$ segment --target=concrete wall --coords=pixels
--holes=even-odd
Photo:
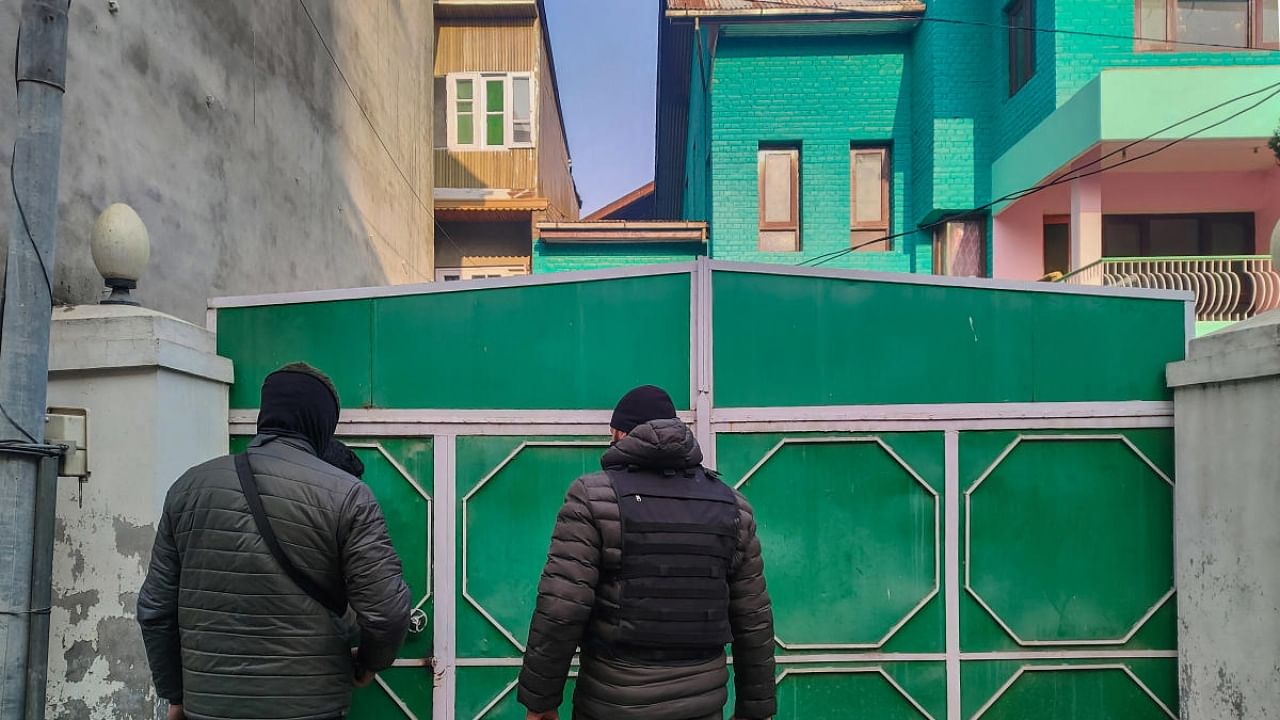
[[[1183,720],[1274,720],[1280,717],[1280,563],[1280,526],[1275,517],[1280,504],[1280,475],[1276,461],[1280,438],[1277,410],[1280,406],[1280,312],[1272,312],[1192,342],[1187,361],[1169,366],[1168,379],[1175,392],[1178,482],[1176,492],[1176,565],[1178,589],[1181,711]]]
[[[231,379],[231,362],[216,356],[213,333],[152,311],[114,306],[84,306],[55,309],[50,356],[49,405],[88,409],[90,478],[81,495],[75,480],[61,479],[56,530],[49,668],[48,717],[63,720],[111,720],[161,717],[135,616],[137,596],[148,567],[156,525],[167,489],[188,467],[227,452],[228,389]]]
[[[72,5],[59,212],[56,294],[59,303],[95,301],[102,283],[91,262],[88,239],[95,215],[113,201],[130,203],[148,225],[153,243],[152,265],[140,285],[143,304],[200,323],[208,296],[421,281],[432,277],[431,69],[433,36],[431,3],[408,0],[310,0],[306,2],[120,0],[118,13],[110,13],[106,2],[77,2]],[[0,57],[13,58],[20,1],[0,3]],[[7,168],[12,144],[13,92],[0,94],[0,162]],[[8,228],[11,204],[8,172],[0,173],[0,227]]]

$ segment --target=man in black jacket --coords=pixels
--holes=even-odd
[[[263,384],[257,435],[247,453],[253,486],[241,481],[234,456],[220,457],[189,470],[171,489],[164,503],[148,575],[138,599],[138,617],[158,695],[170,703],[169,720],[332,720],[345,715],[353,687],[371,683],[375,673],[391,665],[409,627],[410,599],[382,512],[367,486],[316,456],[331,440],[338,420],[339,400],[330,379],[308,366],[295,363],[271,374]],[[285,559],[312,589],[294,581],[273,555],[251,508],[249,487],[255,488],[265,518]],[[353,626],[358,626],[360,649],[352,653]]]
[[[573,654],[581,647],[581,665],[574,698],[574,718],[582,720],[720,720],[727,697],[726,645],[732,643],[737,701],[734,715],[741,720],[763,720],[776,712],[772,610],[765,584],[762,558],[751,506],[714,473],[701,467],[702,453],[691,431],[679,420],[669,395],[657,387],[646,386],[630,391],[619,403],[611,420],[614,442],[601,459],[604,471],[579,478],[571,487],[558,517],[540,586],[519,682],[518,700],[526,707],[528,720],[556,720]]]

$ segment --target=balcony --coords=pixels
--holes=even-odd
[[[1066,275],[1057,281],[1070,284],[1192,291],[1196,299],[1197,335],[1280,307],[1280,274],[1273,267],[1271,258],[1266,256],[1184,256],[1180,257],[1147,257],[1105,258]]]

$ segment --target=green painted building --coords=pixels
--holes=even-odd
[[[1087,269],[1069,281],[1090,284],[1161,286],[1198,291],[1202,320],[1232,321],[1280,304],[1264,287],[1280,282],[1261,255],[1280,216],[1280,169],[1265,142],[1280,120],[1280,14],[1277,0],[846,0],[665,0],[659,24],[657,140],[653,217],[707,222],[706,253],[716,259],[1029,280]],[[535,271],[646,263],[655,250],[603,241],[569,255],[545,243],[535,249]],[[1120,257],[1143,259],[1140,266],[1117,266]],[[1197,282],[1204,273],[1219,273],[1221,282]]]

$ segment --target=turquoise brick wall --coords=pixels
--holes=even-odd
[[[1081,35],[1041,33],[1037,37],[1037,75],[1017,96],[1000,103],[996,156],[1006,150],[1107,68],[1252,65],[1280,65],[1280,54],[1264,51],[1229,51],[1193,49],[1189,51],[1163,52],[1139,51],[1131,39],[1101,38]],[[1140,35],[1136,27],[1133,0],[1037,0],[1037,26],[1072,31],[1111,34],[1129,37]],[[1002,53],[997,64],[1001,87],[1007,87],[1007,67]],[[993,4],[993,19],[1000,20],[1000,1]],[[1004,48],[1003,39],[998,40],[1001,54]]]
[[[1251,51],[1137,52],[1133,41],[1050,33],[1036,33],[1036,73],[1014,96],[1009,96],[1007,32],[1001,27],[1006,0],[929,0],[926,18],[914,31],[898,35],[755,37],[720,35],[713,57],[708,27],[693,41],[683,218],[710,223],[709,254],[719,259],[788,264],[849,247],[849,148],[852,143],[890,143],[893,154],[892,232],[910,232],[896,241],[893,252],[850,252],[825,266],[888,271],[931,272],[932,233],[915,229],[947,215],[990,203],[992,163],[1106,68],[1280,64],[1279,53]],[[760,253],[757,244],[757,152],[761,143],[795,143],[801,148],[801,253]],[[1134,36],[1134,0],[1035,0],[1036,27]],[[536,272],[654,262],[653,245],[576,248],[572,253],[534,254]],[[692,255],[662,252],[659,258],[686,259]],[[929,22],[928,18],[976,23]]]
[[[532,271],[538,273],[604,269],[614,267],[693,261],[700,255],[706,255],[705,245],[698,243],[557,243],[551,244],[539,241],[534,244]]]
[[[703,27],[695,37],[692,51],[690,95],[689,100],[685,168],[685,182],[683,202],[683,220],[711,222],[711,196],[710,161],[711,141],[710,108],[708,103],[713,62],[710,50],[710,28]]]
[[[712,214],[711,255],[717,259],[794,264],[805,258],[849,247],[849,152],[852,143],[889,143],[892,150],[893,185],[891,209],[895,233],[907,227],[911,215],[912,137],[910,119],[910,68],[906,60],[910,39],[901,37],[720,38],[711,86],[712,166]],[[798,143],[801,156],[801,253],[763,253],[758,250],[757,153],[761,143]],[[913,236],[897,240],[893,252],[853,252],[827,265],[886,271],[912,271],[916,264],[917,238]]]

